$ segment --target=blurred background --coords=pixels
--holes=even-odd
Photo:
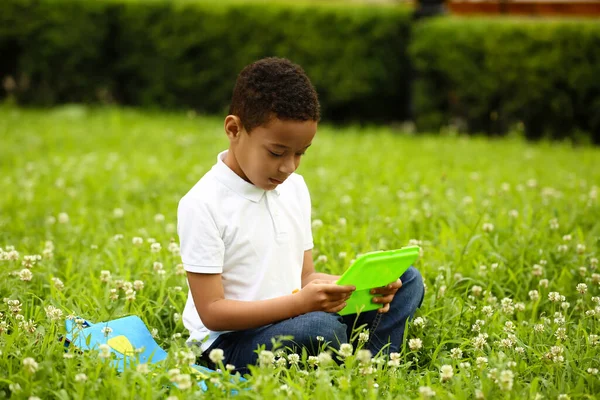
[[[198,114],[225,115],[236,76],[244,66],[264,56],[284,56],[304,67],[320,94],[324,120],[332,123],[391,124],[409,132],[436,132],[442,129],[500,135],[516,131],[530,138],[562,138],[600,143],[600,0],[513,0],[447,1],[339,0],[335,1],[147,0],[3,0],[0,5],[0,101],[43,108],[66,103],[130,106],[153,109],[188,110]]]

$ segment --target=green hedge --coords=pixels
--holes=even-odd
[[[123,104],[170,108],[192,108],[200,112],[220,113],[227,109],[237,73],[248,63],[266,56],[286,57],[303,66],[319,91],[324,115],[334,120],[365,119],[371,120],[404,119],[408,117],[408,60],[406,51],[410,32],[410,11],[400,7],[381,7],[307,4],[303,5],[166,1],[143,2],[122,0],[85,1],[77,0],[3,0],[0,5],[0,77],[15,76],[19,87],[11,93],[19,103],[43,105],[75,101],[113,101]]]
[[[576,135],[592,131],[595,142],[600,142],[600,25],[595,21],[553,21],[529,19],[441,18],[412,22],[410,10],[396,6],[325,4],[218,2],[195,0],[1,0],[0,5],[0,77],[6,85],[0,96],[12,96],[19,104],[46,105],[69,102],[112,102],[135,106],[194,109],[204,113],[225,113],[237,73],[248,63],[266,56],[288,57],[303,66],[319,91],[325,119],[336,121],[387,121],[414,118],[420,130],[436,130],[451,123],[469,131],[503,133],[515,125],[524,127],[528,137]],[[5,79],[14,76],[16,87]]]
[[[456,121],[470,131],[502,133],[516,124],[523,125],[527,136],[535,138],[543,136],[556,137],[575,135],[580,131],[593,133],[595,141],[600,143],[600,24],[596,21],[550,21],[526,19],[490,19],[439,18],[419,23],[413,30],[410,52],[417,77],[414,86],[414,103],[417,126],[421,129],[432,130]]]

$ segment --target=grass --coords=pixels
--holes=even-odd
[[[517,134],[500,140],[451,134],[412,136],[377,127],[334,128],[322,125],[298,172],[305,177],[312,195],[314,227],[316,267],[324,272],[340,273],[358,253],[419,243],[425,251],[417,264],[427,283],[426,297],[414,323],[410,324],[402,352],[392,361],[355,352],[341,366],[303,357],[297,365],[288,363],[285,354],[275,354],[282,360],[256,367],[246,383],[230,381],[227,372],[203,377],[209,382],[208,398],[229,397],[231,388],[239,391],[235,398],[414,398],[431,396],[461,399],[555,398],[587,399],[600,392],[599,361],[600,274],[598,270],[600,149],[588,147],[574,148],[566,143],[526,143]],[[155,399],[201,397],[198,387],[171,384],[191,372],[187,364],[186,332],[180,319],[187,294],[185,276],[180,273],[178,251],[168,252],[170,240],[176,240],[176,202],[213,165],[217,152],[227,147],[220,118],[180,114],[154,114],[122,109],[92,109],[70,106],[40,111],[1,106],[0,111],[0,272],[0,335],[0,397]],[[157,330],[157,342],[170,353],[166,364],[154,368],[132,367],[119,375],[98,352],[66,352],[58,337],[64,333],[64,319],[75,314],[97,322],[132,314],[140,316],[149,327]],[[135,300],[127,301],[123,290],[118,288],[119,300],[111,300],[111,290],[139,279],[144,287],[136,291]],[[159,253],[149,250],[153,240],[163,245]],[[161,262],[166,274],[157,274],[153,263]],[[103,269],[112,276],[106,283],[100,279]],[[142,245],[133,245],[133,237],[143,237]],[[39,261],[26,261],[28,255],[40,255]]]

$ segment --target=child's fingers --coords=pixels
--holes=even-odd
[[[396,291],[402,287],[402,282],[399,278],[398,280],[387,285],[382,287],[372,289],[370,292],[372,294],[383,294],[396,293]]]
[[[381,296],[377,296],[373,298],[373,302],[379,304],[390,304],[394,297],[394,294],[388,294],[390,295]]]
[[[343,302],[335,306],[332,307],[329,312],[335,313],[339,312],[346,306],[346,302]]]
[[[355,286],[345,285],[344,286],[335,284],[325,284],[325,289],[324,287],[325,292],[330,293],[350,293],[354,291],[356,289]]]
[[[386,305],[378,310],[379,313],[387,313],[389,311],[390,305],[388,302]]]

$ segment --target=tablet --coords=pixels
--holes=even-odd
[[[337,313],[341,315],[353,314],[367,311],[376,310],[384,305],[371,302],[375,295],[370,293],[371,289],[385,286],[399,279],[404,272],[416,261],[420,253],[420,246],[409,246],[395,250],[371,252],[359,256],[354,262],[343,274],[336,283],[340,285],[351,285],[356,287],[356,289],[348,300],[346,307]]]

